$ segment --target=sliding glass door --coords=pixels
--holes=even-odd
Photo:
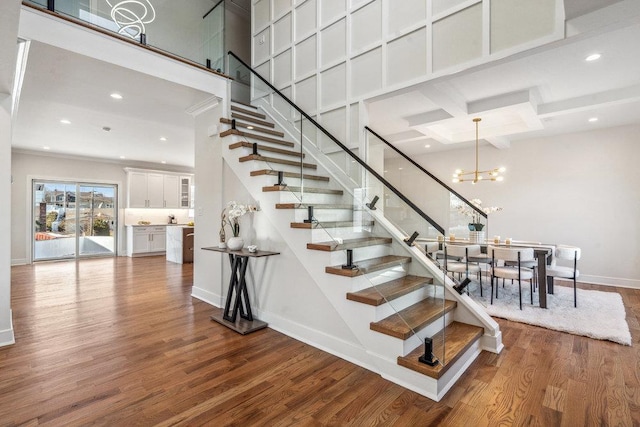
[[[96,256],[114,256],[117,239],[117,186],[108,184],[91,184],[87,183],[33,180],[34,222],[33,245],[33,261]]]

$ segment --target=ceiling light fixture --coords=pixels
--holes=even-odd
[[[598,118],[596,117],[592,117],[588,119],[588,121],[594,123],[592,122],[597,122],[598,120]]]
[[[43,150],[50,150],[50,147],[48,146],[43,146]]]
[[[118,33],[125,36],[135,39],[146,33],[145,28],[145,24],[149,24],[155,20],[155,11],[149,0],[125,0],[121,1],[113,0],[106,0],[107,4],[112,8],[110,14],[112,19],[119,28]]]
[[[595,53],[586,57],[585,60],[589,62],[597,60],[601,58],[601,54],[597,53]]]
[[[70,124],[72,123],[68,120],[66,119],[62,119],[61,118],[60,123],[65,124]]]
[[[160,137],[160,139],[159,137],[160,141],[167,141],[167,138],[165,137]]]
[[[456,170],[453,175],[453,181],[454,183],[470,181],[474,184],[482,180],[495,181],[503,181],[503,176],[499,175],[507,170],[503,167],[501,167],[483,171],[479,170],[479,146],[478,129],[481,118],[474,118],[473,121],[476,127],[475,146],[476,150],[475,159],[475,170],[467,172],[461,169]]]
[[[111,92],[110,97],[114,99],[119,100],[123,99],[123,96],[121,94],[117,93],[112,93]]]
[[[428,144],[423,147],[425,148],[429,148],[432,146]]]

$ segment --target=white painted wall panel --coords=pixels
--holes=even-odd
[[[258,0],[254,5],[252,9],[253,11],[253,26],[254,32],[262,29],[269,24],[271,19],[270,12],[270,0]]]
[[[388,14],[388,34],[396,34],[401,32],[408,27],[410,27],[426,20],[426,11],[427,3],[423,0],[403,0],[394,2],[390,1],[387,2]]]
[[[342,107],[337,109],[326,112],[321,115],[321,122],[322,126],[326,129],[335,137],[344,144],[346,141],[347,118],[346,113],[346,107]]]
[[[274,71],[273,84],[277,87],[275,88],[280,88],[290,84],[292,77],[292,59],[291,50],[289,49],[274,58],[274,66],[273,73]]]
[[[298,78],[305,76],[317,69],[317,37],[314,35],[295,46],[295,76]]]
[[[553,34],[555,26],[555,0],[537,0],[533,2],[525,0],[491,0],[491,53],[516,46],[523,43]]]
[[[482,53],[482,4],[480,3],[443,19],[433,24],[433,70],[437,71],[481,57]]]
[[[468,1],[469,0],[432,0],[432,15],[436,15],[440,14],[457,6]]]
[[[290,9],[292,5],[290,0],[274,0],[273,3],[273,15],[275,19],[283,15],[286,11]]]
[[[378,48],[352,59],[351,88],[351,96],[358,97],[376,91],[382,88],[382,49]]]
[[[271,41],[270,40],[270,28],[266,28],[266,29],[255,36],[253,40],[253,64],[259,64],[264,62],[269,58],[271,53],[270,50]]]
[[[382,8],[380,0],[376,0],[356,11],[352,15],[351,48],[351,52],[357,52],[368,46],[380,41],[382,33]]]
[[[290,45],[292,41],[292,19],[291,14],[288,14],[283,17],[274,23],[274,47],[273,45],[274,52],[279,52]]]
[[[321,65],[325,66],[341,59],[345,57],[346,53],[346,23],[345,19],[342,19],[321,31]]]
[[[357,147],[359,143],[359,137],[362,131],[359,119],[359,105],[356,103],[350,106],[349,113],[350,126],[349,129],[349,138],[345,142],[348,147]]]
[[[316,32],[317,19],[316,12],[316,0],[307,0],[295,9],[295,40],[299,41]]]
[[[296,117],[294,108],[281,96],[276,93],[272,93],[272,99],[271,104],[285,119],[289,121],[293,121]],[[289,99],[293,99],[291,91],[291,86],[287,86],[279,90],[283,95]]]
[[[331,22],[346,11],[346,0],[321,0],[320,5],[321,10],[320,12],[321,16],[320,25],[324,26]]]
[[[296,96],[295,103],[308,114],[315,114],[317,103],[317,78],[314,76],[298,82],[295,86],[296,90]]]
[[[388,44],[387,53],[387,85],[391,85],[418,78],[425,75],[427,71],[427,35],[425,27],[399,38]]]
[[[338,104],[345,101],[346,91],[346,64],[342,63],[321,73],[321,83],[322,87],[321,96],[321,107],[325,107]]]

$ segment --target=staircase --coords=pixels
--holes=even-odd
[[[487,331],[488,320],[476,317],[465,296],[456,295],[433,263],[415,246],[409,247],[402,240],[403,236],[379,212],[354,203],[355,196],[346,192],[308,153],[302,153],[298,144],[287,140],[285,132],[278,130],[272,120],[258,108],[233,101],[229,116],[219,121],[228,128],[220,133],[224,146],[223,155],[238,177],[261,204],[262,211],[268,215],[317,284],[359,339],[370,358],[368,363],[384,377],[438,401],[484,348],[501,347],[499,331]],[[424,354],[424,337],[432,337],[438,364],[431,366],[419,362],[418,358]]]

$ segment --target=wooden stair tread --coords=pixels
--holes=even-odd
[[[379,306],[387,302],[405,295],[421,288],[426,285],[433,283],[433,278],[408,275],[403,277],[383,283],[379,285],[368,288],[355,292],[351,292],[347,293],[347,299],[353,301],[374,306]]]
[[[220,137],[225,137],[231,135],[236,135],[244,137],[271,143],[284,146],[290,147],[294,147],[296,145],[292,142],[278,139],[256,134],[251,133],[242,131],[237,129],[228,129],[220,133]]]
[[[331,274],[339,275],[347,277],[353,277],[388,268],[404,265],[411,262],[411,257],[391,255],[375,258],[355,262],[357,269],[343,269],[341,265],[335,266],[329,266],[325,267],[325,272]]]
[[[292,203],[276,203],[276,209],[306,209],[310,206],[314,206],[314,209],[346,209],[353,210],[355,205],[349,204],[314,204]]]
[[[482,327],[457,322],[453,322],[445,328],[444,355],[445,365],[439,364],[433,367],[419,362],[418,358],[424,354],[424,347],[420,346],[407,355],[398,357],[397,362],[399,365],[436,379],[440,378],[464,353],[473,343],[483,335],[484,331]],[[433,354],[437,357],[441,357],[443,350],[443,346],[442,331],[433,336]]]
[[[231,103],[234,104],[239,104],[242,106],[251,108],[255,110],[256,110],[259,108],[249,103],[243,101],[232,99],[231,98]]]
[[[258,144],[257,148],[259,152],[260,151],[266,151],[299,158],[305,156],[304,154],[296,151],[288,150],[275,147],[268,146],[266,145]],[[248,148],[252,149],[254,144],[249,142],[243,141],[239,141],[241,142],[236,142],[229,145],[230,149],[244,148]]]
[[[304,191],[304,193],[331,194],[332,195],[343,195],[343,190],[319,188],[306,187],[302,188],[297,186],[284,186],[275,185],[271,186],[266,186],[262,188],[262,192],[284,191],[299,192],[297,193]]]
[[[284,132],[278,131],[271,129],[264,128],[264,127],[246,123],[240,121],[236,121],[236,127],[241,127],[246,128],[250,126],[253,128],[249,130],[265,133],[276,136],[284,138]],[[220,123],[231,125],[233,120],[225,118],[220,118]]]
[[[317,165],[314,164],[295,161],[259,155],[250,154],[239,158],[239,162],[256,161],[262,161],[270,163],[274,163],[287,165],[299,167],[301,163],[303,168],[313,169],[317,169]]]
[[[325,251],[336,251],[371,246],[385,244],[392,244],[392,238],[380,237],[362,237],[364,238],[347,239],[343,240],[343,243],[339,243],[334,241],[315,243],[307,243],[307,249]]]
[[[250,110],[250,109],[240,107],[236,105],[231,105],[231,111],[236,111],[236,112],[251,116],[256,117],[263,120],[266,119],[266,115],[258,112],[254,109]]]
[[[429,297],[403,310],[377,322],[370,322],[370,329],[381,333],[401,339],[406,339],[413,335],[414,331],[418,330],[441,317],[456,307],[457,303],[456,301],[437,299]]]
[[[320,222],[314,222],[310,223],[298,222],[291,222],[291,228],[302,229],[329,228],[343,228],[360,226],[365,227],[371,226],[375,223],[372,221],[363,221],[359,222],[353,221],[324,221]]]
[[[250,176],[257,176],[266,175],[277,176],[279,171],[267,169],[262,169],[260,170],[255,170],[250,172]],[[331,179],[329,177],[316,175],[307,174],[303,174],[301,178],[309,180],[323,181],[327,182]],[[283,175],[286,178],[291,178],[300,179],[300,173],[292,172],[284,172]]]
[[[241,114],[232,112],[231,117],[233,119],[241,120],[247,122],[258,124],[265,127],[271,128],[275,128],[275,124],[265,120],[261,120],[255,117],[243,115]]]

